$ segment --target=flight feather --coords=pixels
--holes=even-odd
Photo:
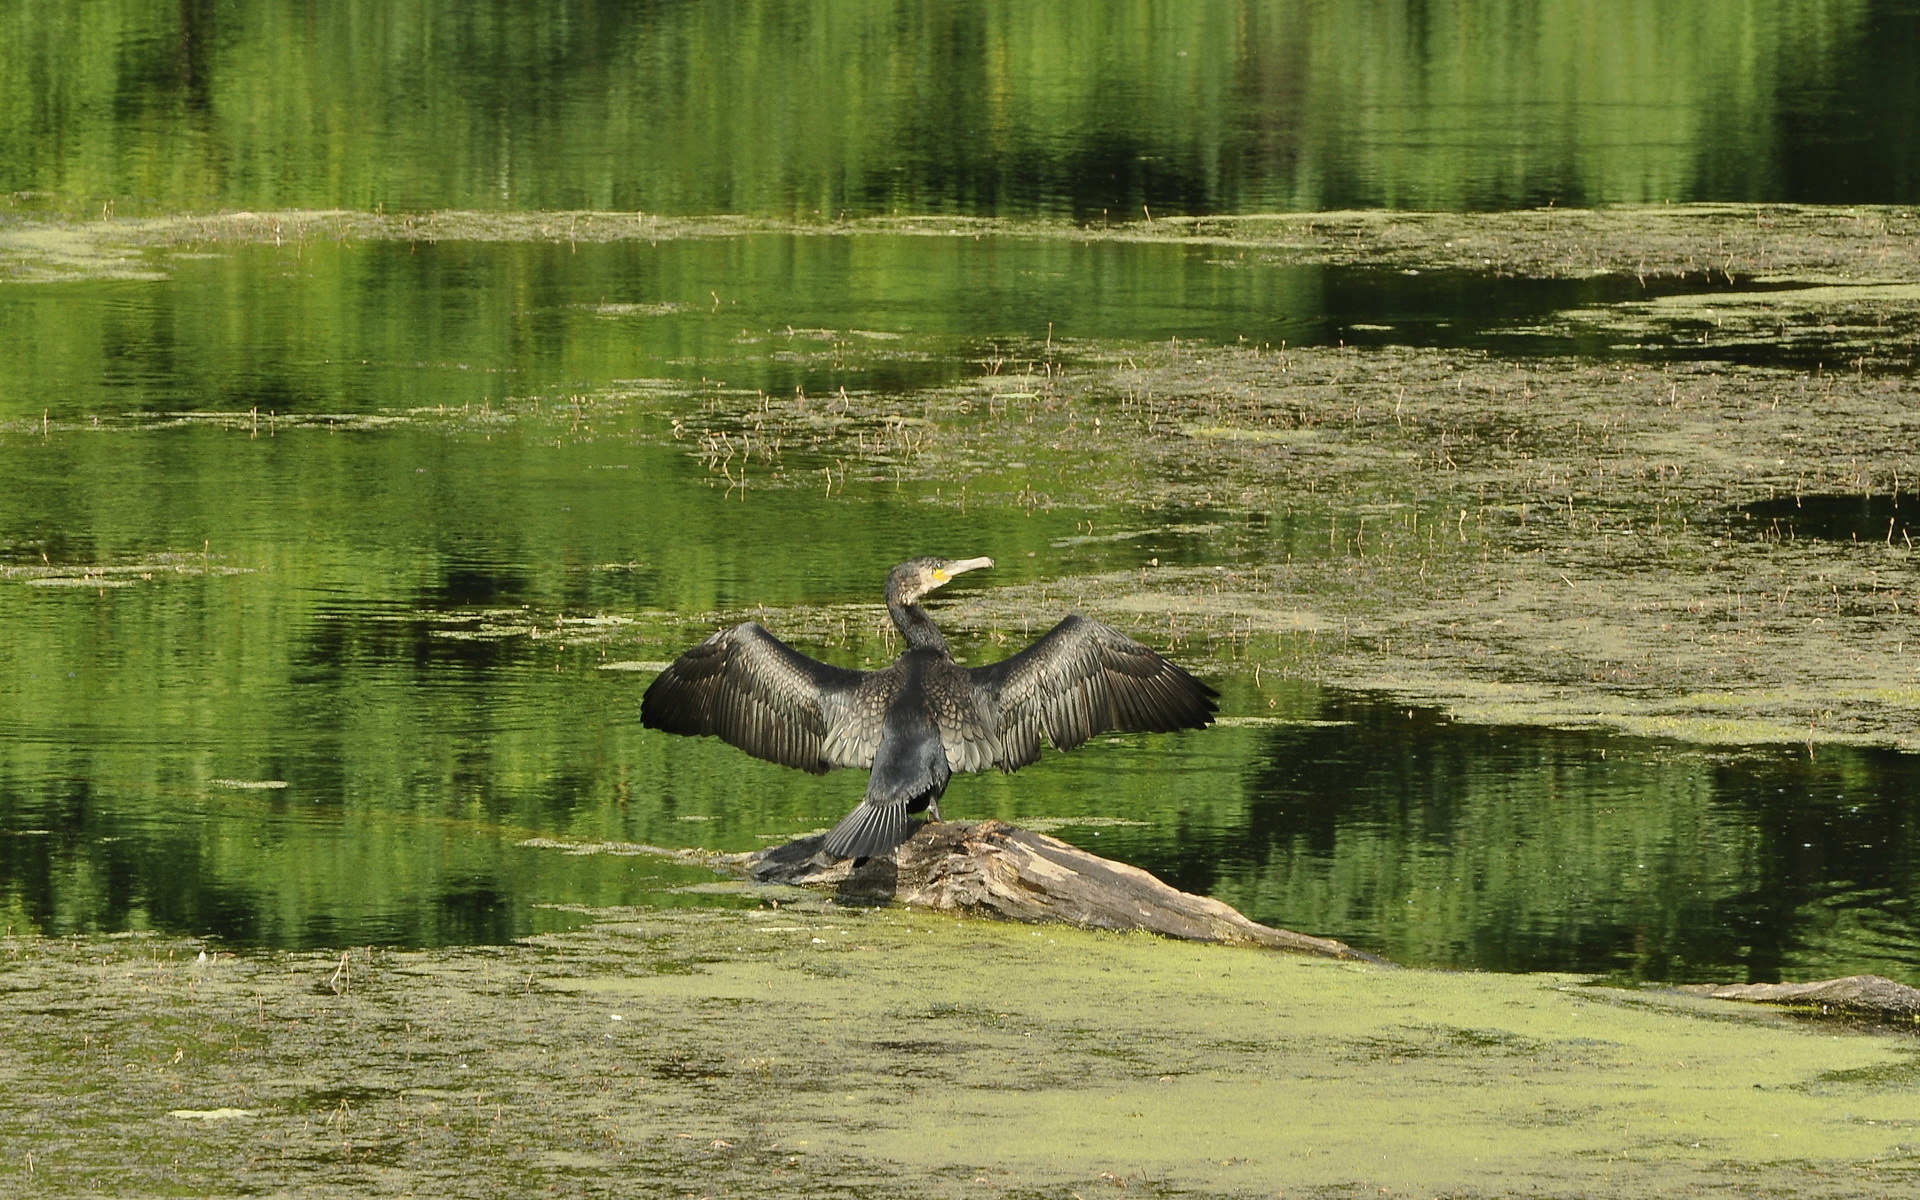
[[[642,700],[642,724],[668,733],[715,736],[756,757],[818,774],[835,767],[869,768],[880,737],[874,674],[828,665],[800,653],[752,621],[720,631],[673,662],[650,684]]]
[[[1008,772],[1038,760],[1042,736],[1060,750],[1070,750],[1103,731],[1162,732],[1206,726],[1217,709],[1217,691],[1157,653],[1103,622],[1075,614],[1068,616],[1026,650],[998,663],[970,670],[978,710],[997,718],[995,765]]]

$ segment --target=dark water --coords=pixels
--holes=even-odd
[[[1920,198],[1920,9],[1910,0],[1688,0],[1570,4],[1290,0],[778,0],[744,5],[733,0],[357,0],[319,5],[286,0],[52,0],[0,10],[0,189],[23,207],[124,214],[228,207],[602,209],[813,216],[948,211],[1131,220],[1143,215],[1375,207],[1443,209],[1702,200],[1910,203]]]
[[[1891,493],[1847,494],[1816,493],[1793,496],[1780,496],[1739,506],[1733,512],[1732,528],[1739,533],[1778,539],[1807,538],[1847,541],[1883,541],[1911,546],[1914,532],[1920,531],[1920,497]]]
[[[1197,830],[1174,845],[1151,831],[1113,830],[1130,860],[1269,916],[1309,914],[1372,945],[1394,947],[1409,961],[1461,963],[1507,970],[1576,969],[1654,979],[1810,977],[1847,963],[1897,976],[1910,976],[1920,948],[1915,866],[1920,843],[1920,758],[1873,751],[1715,750],[1589,732],[1453,725],[1431,711],[1393,707],[1359,697],[1328,696],[1319,714],[1351,724],[1276,730],[1259,739],[1240,764],[1245,814],[1233,826]],[[1464,926],[1455,920],[1463,904],[1477,914]]]

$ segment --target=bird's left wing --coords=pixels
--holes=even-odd
[[[818,774],[835,767],[870,768],[881,731],[880,712],[875,712],[873,675],[820,662],[793,649],[755,622],[720,631],[673,662],[649,686],[642,700],[642,721],[647,727],[682,735],[713,735],[756,757]]]
[[[1038,760],[1043,735],[1061,750],[1070,750],[1105,730],[1162,732],[1207,726],[1217,708],[1217,691],[1144,645],[1100,621],[1071,614],[1026,650],[998,663],[970,669],[976,706],[996,728],[996,765],[1008,772]]]

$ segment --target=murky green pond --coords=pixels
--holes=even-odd
[[[1000,415],[1051,408],[1056,375],[1174,345],[1414,347],[1637,364],[1709,355],[1548,319],[1567,310],[1707,290],[1700,277],[1558,279],[1290,264],[1225,245],[1000,236],[752,234],[671,240],[178,242],[138,253],[130,269],[0,285],[0,913],[21,931],[164,929],[265,946],[484,944],[574,922],[579,905],[731,903],[696,890],[710,875],[629,851],[638,844],[748,849],[831,823],[861,791],[855,774],[814,779],[639,728],[638,698],[653,668],[721,622],[755,614],[813,654],[856,665],[890,654],[875,602],[887,567],[914,554],[995,556],[954,602],[1020,587],[1024,608],[966,622],[955,642],[976,663],[1004,654],[1072,604],[1089,576],[1341,561],[1404,509],[1414,533],[1468,513],[1433,497],[1395,498],[1396,464],[1373,471],[1374,499],[1209,487],[1211,425],[1193,427],[1188,500],[1082,486],[1135,468],[1099,431],[1144,400],[1120,391],[1074,412],[1071,437],[996,456],[936,445],[938,423],[985,378]],[[1474,5],[1127,4],[1095,21],[1078,4],[286,5],[16,5],[0,23],[0,234],[29,216],[116,217],[236,208],[599,209],[816,218],[903,211],[1066,216],[1098,226],[1174,213],[1702,199],[1912,202],[1918,102],[1853,112],[1850,97],[1914,95],[1920,40],[1911,4],[1591,6],[1529,14]],[[1229,722],[1191,736],[1112,738],[1010,777],[956,780],[949,814],[1015,818],[1225,899],[1260,920],[1344,939],[1402,962],[1691,979],[1920,970],[1916,759],[1855,745],[1719,747],[1569,729],[1453,724],[1438,710],[1320,686],[1297,670],[1299,635],[1174,627],[1162,643],[1221,687]],[[1781,365],[1825,362],[1803,342]]]
[[[4,343],[0,619],[9,636],[0,714],[0,878],[9,924],[49,932],[154,927],[279,946],[493,942],[574,920],[560,905],[716,902],[688,892],[706,873],[620,852],[577,853],[555,842],[751,848],[831,823],[860,792],[855,774],[815,779],[639,728],[637,701],[651,670],[720,620],[757,609],[811,652],[852,664],[886,657],[875,591],[891,563],[923,552],[994,555],[988,589],[1157,564],[1239,565],[1331,551],[1303,513],[1023,501],[1086,467],[1071,446],[1019,464],[952,461],[908,473],[916,397],[1015,360],[1067,363],[1169,338],[1338,340],[1352,322],[1471,345],[1566,304],[1612,298],[1620,284],[1471,281],[1251,265],[1181,246],[762,236],[648,245],[386,244],[245,247],[152,256],[158,279],[15,286],[0,293]],[[1920,956],[1912,912],[1915,763],[1890,751],[1699,748],[1578,731],[1451,725],[1435,713],[1249,672],[1285,648],[1198,640],[1179,651],[1223,687],[1230,724],[1195,735],[1115,738],[1012,776],[957,780],[948,809],[1032,823],[1235,903],[1259,919],[1340,937],[1403,961],[1482,967],[1583,969],[1668,978],[1911,966]],[[873,453],[859,466],[804,446],[718,451],[700,405],[760,394],[809,397],[829,411],[847,395],[898,397],[900,423],[875,425]],[[979,662],[1012,647],[976,633],[962,649]]]
[[[1718,200],[1902,204],[1920,194],[1920,21],[1911,0],[1684,0],[1547,6],[1307,0],[1118,0],[1092,8],[1072,0],[800,0],[628,3],[621,0],[350,0],[344,3],[42,0],[0,12],[0,190],[25,207],[126,215],[208,208],[605,209],[827,217],[892,212],[1050,213],[1094,221],[1131,221],[1145,214],[1392,207],[1438,209]]]

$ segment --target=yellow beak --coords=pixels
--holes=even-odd
[[[929,588],[942,586],[951,581],[954,576],[969,571],[994,565],[993,559],[985,557],[951,561],[944,566],[932,569],[929,573]]]

